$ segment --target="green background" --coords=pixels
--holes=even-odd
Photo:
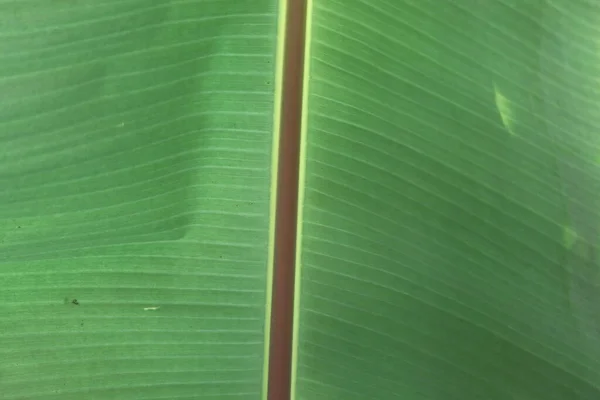
[[[146,0],[14,1],[0,3],[0,288],[0,399],[54,400],[155,399],[255,399],[261,396],[263,367],[274,82],[277,18],[275,1],[150,1]]]
[[[303,235],[298,356],[297,399],[596,399],[600,393],[597,267],[594,253],[598,223],[597,136],[598,132],[600,4],[586,1],[480,0],[334,0],[314,2]]]

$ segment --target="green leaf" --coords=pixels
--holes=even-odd
[[[0,4],[2,18],[0,68],[0,399],[225,399],[260,398],[263,382],[269,247],[270,195],[277,15],[274,1],[201,1],[104,0],[100,1],[11,1]]]
[[[594,257],[599,225],[597,157],[598,141],[598,52],[600,9],[596,3],[581,1],[370,1],[314,0],[312,19],[303,214],[297,350],[296,399],[595,399],[600,386],[597,261]],[[564,241],[565,225],[573,232],[567,248]]]
[[[298,220],[292,391],[294,400],[439,399],[533,400],[597,399],[600,393],[600,280],[598,268],[600,118],[599,53],[600,6],[590,0],[308,0]],[[284,50],[300,55],[302,48],[284,49],[285,18],[293,0],[53,0],[6,0],[0,4],[0,398],[10,400],[267,399],[269,335],[285,334],[270,327],[273,272],[274,256],[279,143],[282,103]]]

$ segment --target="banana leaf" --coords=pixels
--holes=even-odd
[[[598,50],[600,3],[580,1],[341,1],[313,1],[312,13],[305,191],[302,209],[302,242],[295,393],[298,399],[551,399],[598,398],[599,376],[598,259],[598,177],[599,121]]]
[[[291,397],[297,400],[396,399],[598,399],[600,395],[600,283],[598,255],[599,204],[600,4],[587,0],[307,0],[306,48],[285,49],[286,15],[293,0],[96,0],[5,0],[0,7],[0,400],[206,399],[267,399],[270,341],[277,332],[271,322],[275,263],[278,174],[282,112],[284,53],[304,51],[304,77],[296,243]]]

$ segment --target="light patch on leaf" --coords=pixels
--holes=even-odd
[[[512,103],[508,98],[504,96],[494,83],[494,88],[495,102],[504,126],[511,135],[516,135],[514,128],[515,122],[514,107]]]
[[[563,229],[563,242],[564,246],[568,249],[572,249],[574,245],[578,238],[578,234],[571,228],[567,226],[566,225]]]

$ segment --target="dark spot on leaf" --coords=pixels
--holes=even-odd
[[[70,302],[75,305],[79,305],[80,304],[78,300],[76,299],[74,299]]]

